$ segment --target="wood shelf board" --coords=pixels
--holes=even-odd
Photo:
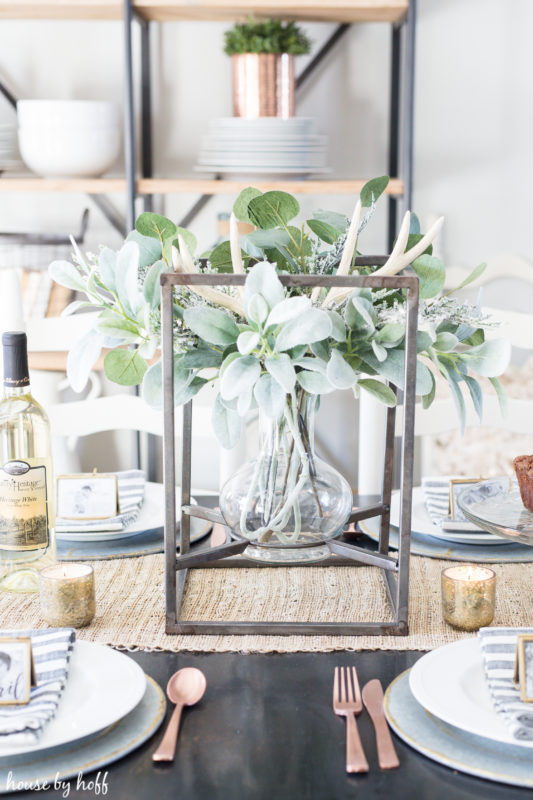
[[[288,4],[281,0],[186,0],[133,0],[133,7],[145,19],[157,21],[200,20],[230,20],[244,19],[252,14],[258,17],[270,16],[311,21],[362,22],[400,22],[406,17],[409,0],[334,0],[330,5],[314,0],[291,0]],[[0,19],[101,20],[117,20],[122,18],[122,2],[118,0],[0,0]]]
[[[294,194],[355,194],[360,192],[367,179],[335,180],[337,179],[305,180],[247,180],[243,181],[206,179],[171,179],[145,178],[137,180],[137,191],[138,195],[157,194],[222,194],[229,195],[238,194],[243,188],[252,185],[263,191],[276,190],[284,191]],[[124,179],[116,178],[58,180],[35,178],[1,178],[0,183],[0,192],[75,192],[91,194],[104,194],[126,192],[126,183]],[[403,180],[392,177],[385,193],[394,196],[401,196],[404,189]]]

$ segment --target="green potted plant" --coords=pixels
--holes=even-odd
[[[251,119],[262,117],[275,117],[288,118],[294,116],[294,56],[309,53],[310,41],[300,27],[294,22],[285,22],[275,19],[255,20],[251,18],[246,23],[238,23],[225,33],[225,53],[232,57],[234,115]]]

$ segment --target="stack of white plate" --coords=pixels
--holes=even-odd
[[[9,123],[0,124],[0,171],[12,170],[21,166],[20,158],[18,154],[17,139],[17,130],[16,125]]]
[[[53,777],[65,779],[81,773],[90,772],[127,754],[140,745],[156,731],[162,721],[165,709],[164,695],[160,689],[131,658],[108,647],[84,641],[76,641],[71,659],[68,678],[55,716],[45,727],[40,737],[32,744],[10,744],[8,738],[0,743],[0,793],[34,784]]]
[[[426,654],[411,668],[409,683],[412,694],[419,704],[433,716],[462,731],[498,742],[522,747],[531,751],[533,747],[533,741],[519,740],[513,737],[502,716],[495,710],[490,694],[483,666],[483,658],[480,643],[477,636],[446,645]]]
[[[326,168],[327,136],[317,135],[315,118],[298,118],[282,119],[273,117],[254,119],[231,117],[211,120],[209,124],[209,133],[202,137],[202,145],[196,170],[205,172],[245,174],[270,174],[301,175],[316,174],[330,171]]]

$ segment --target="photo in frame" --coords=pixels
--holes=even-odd
[[[118,480],[116,474],[105,474],[90,473],[86,474],[64,475],[57,477],[57,517],[76,520],[93,519],[104,519],[116,516],[119,512]]]
[[[520,634],[517,638],[517,644],[514,675],[513,680],[520,688],[520,699],[524,702],[533,703],[533,634]]]
[[[468,523],[457,502],[457,498],[466,487],[472,484],[478,483],[484,479],[479,477],[477,478],[468,478],[450,479],[449,503],[449,511],[448,520],[451,522],[455,522]]]
[[[30,699],[30,688],[35,685],[35,670],[33,662],[31,638],[27,637],[0,637],[0,705],[19,705],[28,703]]]

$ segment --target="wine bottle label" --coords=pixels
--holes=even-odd
[[[19,551],[26,551],[46,548],[49,543],[48,510],[46,478],[46,467],[42,465],[31,466],[23,460],[13,460],[6,463],[0,470],[0,550]]]

